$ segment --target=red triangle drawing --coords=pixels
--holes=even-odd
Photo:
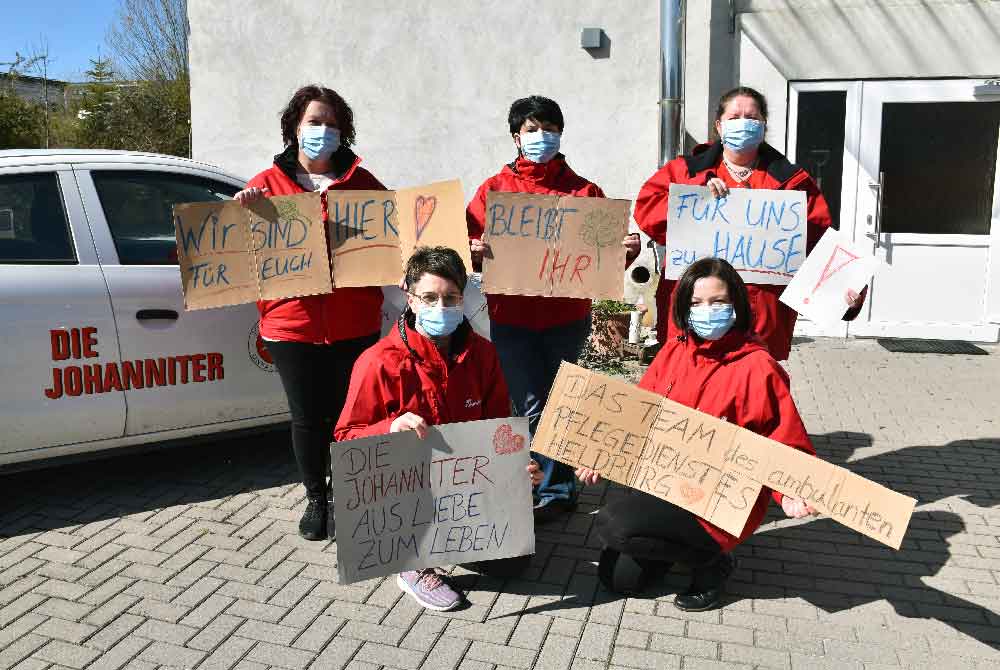
[[[842,269],[850,263],[861,257],[845,249],[838,244],[831,255],[822,271],[820,276],[813,290],[813,294],[818,289],[820,285]]]

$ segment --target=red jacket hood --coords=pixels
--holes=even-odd
[[[679,340],[686,342],[686,346],[693,357],[698,361],[725,363],[730,363],[757,351],[768,351],[766,344],[753,332],[732,329],[724,336],[716,340],[702,340],[694,335],[689,331],[687,335],[678,336]]]
[[[520,156],[513,162],[504,166],[500,175],[508,175],[531,182],[548,185],[553,188],[565,176],[576,176],[566,161],[565,156],[560,153],[545,163],[537,163]]]
[[[385,347],[387,352],[412,358],[430,368],[447,369],[447,363],[433,342],[427,337],[419,333],[413,325],[413,314],[407,309],[397,321],[395,326],[386,337]],[[468,320],[464,320],[456,330],[451,339],[449,357],[456,362],[461,362],[468,356],[470,339],[473,332]]]

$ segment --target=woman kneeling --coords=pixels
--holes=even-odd
[[[694,262],[678,281],[670,314],[680,334],[665,343],[638,386],[687,406],[712,415],[809,454],[815,453],[790,393],[788,377],[751,329],[753,323],[746,286],[734,268],[723,259],[707,258]],[[675,597],[675,606],[686,611],[703,611],[719,606],[725,582],[736,566],[731,551],[755,532],[765,516],[769,496],[773,496],[788,516],[799,518],[816,512],[801,499],[783,495],[763,487],[741,534],[737,537],[673,504],[637,491],[601,508],[595,525],[604,547],[598,572],[605,585],[616,592],[637,593],[654,573],[667,571],[675,561],[692,566],[692,580],[688,589]],[[576,474],[585,484],[597,483],[599,475],[590,469],[579,469]]]

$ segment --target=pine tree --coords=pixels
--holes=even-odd
[[[91,59],[92,68],[86,72],[89,81],[85,87],[78,116],[80,120],[80,129],[79,140],[81,145],[93,148],[117,148],[116,135],[114,128],[115,107],[118,97],[115,74],[110,58]]]

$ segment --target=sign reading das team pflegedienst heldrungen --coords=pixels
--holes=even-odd
[[[337,553],[339,582],[350,583],[409,570],[527,555],[534,552],[534,528],[530,480],[526,469],[529,462],[529,438],[527,418],[509,418],[433,426],[422,441],[412,430],[331,444],[332,479],[337,529]]]

